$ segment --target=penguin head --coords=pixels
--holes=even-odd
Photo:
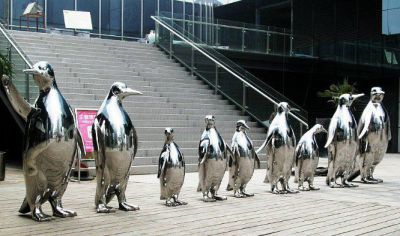
[[[236,131],[240,131],[245,132],[250,129],[247,125],[245,121],[246,120],[238,120],[236,124]]]
[[[312,129],[314,130],[314,134],[320,133],[322,132],[327,133],[327,130],[320,124],[316,124]]]
[[[126,97],[132,95],[140,95],[144,94],[139,91],[134,90],[126,86],[126,84],[121,82],[115,82],[111,87],[110,92],[108,98],[110,98],[114,96],[118,97],[121,101]]]
[[[294,108],[293,108],[286,102],[280,102],[277,106],[277,113],[287,113],[291,111],[299,111],[298,109]]]
[[[360,97],[364,96],[364,94],[363,93],[359,94],[349,94],[345,93],[347,94],[342,94],[339,98],[339,106],[345,106],[350,107],[354,101],[355,100]]]
[[[371,90],[371,101],[375,103],[381,103],[384,97],[385,92],[383,91],[381,87],[372,87]]]
[[[168,127],[166,128],[165,129],[164,133],[166,137],[166,142],[170,142],[173,141],[174,137],[174,132],[173,128]]]
[[[215,126],[215,117],[212,115],[207,115],[205,118],[206,127],[209,129],[210,128],[216,127]]]
[[[55,80],[54,71],[52,67],[48,62],[44,61],[40,61],[33,65],[34,66],[30,69],[26,69],[22,72],[29,74],[33,74],[33,77],[40,90],[45,90],[49,88],[53,85],[55,85]]]

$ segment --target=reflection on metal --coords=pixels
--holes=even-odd
[[[276,114],[269,127],[266,140],[257,151],[258,154],[264,147],[266,147],[267,163],[267,174],[264,182],[270,182],[271,186],[271,192],[275,194],[295,193],[299,192],[289,188],[289,180],[294,162],[294,155],[296,144],[296,138],[287,116],[290,110],[294,110],[285,102],[278,103]],[[278,188],[278,183],[281,183],[281,189]]]
[[[159,157],[158,172],[157,176],[160,181],[160,188],[161,192],[160,196],[160,200],[166,200],[166,206],[174,206],[185,205],[188,203],[178,200],[178,198],[184,181],[185,175],[185,162],[184,157],[178,145],[174,141],[174,130],[171,128],[165,128],[165,141],[164,146]]]
[[[117,195],[120,210],[128,211],[139,210],[138,206],[131,205],[126,202],[125,192],[127,185],[132,162],[136,154],[138,141],[135,129],[128,115],[122,106],[122,102],[125,97],[132,95],[138,95],[143,93],[129,88],[123,83],[119,82],[115,82],[112,86],[108,94],[102,104],[98,112],[92,128],[93,143],[94,149],[94,154],[96,165],[96,171],[97,185],[95,199],[96,209],[98,213],[108,213],[114,210],[106,205]]]
[[[38,62],[30,69],[23,70],[26,73],[33,74],[33,78],[41,91],[34,106],[28,105],[13,87],[12,82],[5,77],[1,78],[8,97],[14,108],[26,121],[26,131],[24,140],[25,148],[23,160],[23,165],[26,188],[26,196],[22,205],[19,211],[21,213],[31,213],[34,220],[39,221],[50,221],[52,217],[44,213],[41,207],[46,201],[50,202],[53,212],[53,216],[62,217],[71,217],[76,216],[75,212],[63,208],[62,203],[62,198],[67,186],[77,148],[77,142],[81,143],[80,135],[75,125],[75,118],[70,107],[60,92],[58,88],[55,80],[53,68],[46,62]]]
[[[227,166],[227,161],[228,153],[229,148],[217,130],[215,126],[215,117],[211,115],[207,115],[205,118],[206,127],[202,134],[199,145],[199,185],[197,190],[202,192],[203,196],[203,201],[207,202],[219,200],[225,200],[228,199],[224,196],[218,196],[217,193],[218,191]]]

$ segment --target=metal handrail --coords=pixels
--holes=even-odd
[[[16,44],[12,37],[7,33],[5,28],[3,24],[1,22],[0,25],[0,31],[7,40],[17,52],[28,66],[30,67],[28,68],[32,68],[33,63],[32,63],[20,49]]]
[[[238,79],[243,83],[271,102],[275,105],[278,105],[278,103],[270,97],[248,82],[239,75],[230,69],[220,62],[216,60],[207,53],[205,52],[199,47],[179,34],[176,30],[170,27],[166,24],[161,21],[156,17],[155,16],[151,16],[152,19],[162,26],[181,39],[194,48],[209,59]],[[290,115],[301,123],[307,127],[308,127],[308,124],[301,119],[295,115],[293,113],[289,112]]]

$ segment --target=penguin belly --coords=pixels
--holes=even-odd
[[[43,150],[36,155],[29,155],[24,162],[24,173],[26,185],[27,196],[27,200],[30,206],[33,206],[38,196],[42,198],[47,191],[51,194],[56,192],[58,197],[62,197],[67,186],[68,185],[64,184],[69,176],[69,172],[73,161],[76,148],[75,140],[69,140],[64,140],[60,141],[52,140],[39,144],[35,147],[31,148],[28,152],[34,154],[35,149],[41,149]],[[42,200],[43,202],[48,199],[47,198]]]
[[[318,165],[319,158],[317,157],[313,157],[315,158],[308,158],[300,160],[301,162],[301,168],[300,172],[303,178],[303,180],[313,179],[314,177],[315,171]]]
[[[222,159],[207,159],[206,163],[205,164],[205,177],[204,175],[206,187],[208,189],[212,187],[219,187],[220,184],[223,178],[226,168],[227,165],[226,160]]]
[[[159,180],[163,182],[161,192],[161,199],[167,199],[173,196],[174,195],[179,195],[182,186],[184,181],[184,175],[185,177],[184,169],[183,167],[179,168],[180,167],[171,167],[166,170],[166,171],[165,175]]]
[[[254,171],[254,159],[252,159],[248,157],[240,157],[238,163],[239,173],[237,177],[236,178],[235,183],[237,186],[238,187],[245,185],[249,182],[253,175]]]
[[[105,153],[106,158],[105,163],[105,178],[104,176],[105,185],[108,186],[110,185],[115,186],[121,184],[122,186],[126,186],[127,180],[127,176],[129,175],[130,167],[132,160],[132,153],[134,152],[128,151],[110,150]]]
[[[336,143],[336,152],[334,164],[334,175],[336,176],[341,175],[339,176],[345,175],[345,176],[349,175],[352,171],[354,167],[355,161],[355,157],[358,145],[355,141],[345,141],[341,142]]]
[[[370,147],[371,152],[373,152],[373,165],[375,165],[379,164],[382,160],[387,149],[388,145],[388,139],[386,135],[383,130],[379,132],[371,132],[368,136],[368,140]]]

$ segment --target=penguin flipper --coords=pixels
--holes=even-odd
[[[253,154],[255,161],[255,167],[260,168],[261,166],[260,160],[257,154],[254,150],[253,148]]]
[[[164,174],[166,162],[169,156],[169,149],[168,151],[167,145],[165,145],[161,153],[159,158],[158,171],[157,178],[161,178],[159,177]]]
[[[392,139],[391,130],[390,118],[388,113],[385,107],[383,105],[382,107],[385,113],[385,117],[387,121],[387,136],[389,142]]]
[[[26,197],[25,197],[21,206],[19,210],[20,213],[25,214],[30,212],[31,211],[30,208],[29,203],[27,201]]]
[[[328,135],[327,141],[324,147],[326,148],[330,145],[334,138],[336,132],[338,121],[336,117],[333,117],[331,121],[329,126]]]
[[[201,140],[199,144],[199,148],[198,153],[199,157],[198,162],[199,160],[199,165],[203,164],[207,158],[208,155],[207,155],[210,144],[210,140],[207,138],[202,140]]]
[[[238,154],[237,149],[234,148],[233,151],[234,152],[229,155],[229,179],[228,184],[226,190],[229,191],[233,190],[234,188],[235,178],[237,177],[238,171],[237,159],[239,158]]]

